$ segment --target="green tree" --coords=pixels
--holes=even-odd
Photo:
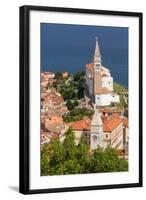
[[[61,91],[60,92],[62,96],[63,96],[65,100],[69,100],[72,99],[77,98],[77,96],[75,92],[75,88],[73,86],[69,86],[67,87],[61,88]]]
[[[49,169],[49,144],[44,144],[42,148],[41,149],[41,174],[42,176],[47,175],[48,175]]]
[[[83,79],[85,75],[85,71],[79,71],[81,72],[77,72],[74,76],[73,78],[75,82],[76,80],[77,82],[83,80]]]
[[[50,165],[58,165],[63,162],[64,158],[63,153],[63,147],[59,139],[54,139],[51,141],[50,156]]]
[[[82,136],[78,145],[75,144],[75,136],[74,131],[70,128],[69,128],[66,133],[66,138],[65,138],[63,143],[60,142],[59,139],[54,139],[48,144],[44,144],[41,149],[41,175],[52,175],[67,174],[88,173],[110,172],[127,171],[128,169],[128,163],[126,160],[119,158],[118,153],[117,155],[117,150],[109,147],[105,149],[103,149],[99,147],[95,150],[90,152],[89,145],[86,144],[86,139]]]
[[[65,161],[62,167],[63,173],[64,174],[76,174],[80,173],[80,165],[76,159],[70,159],[69,161],[69,159]]]
[[[73,102],[71,101],[73,100],[68,99],[66,103],[66,105],[70,111],[71,110],[74,109],[75,106]]]
[[[78,161],[80,165],[80,173],[84,173],[88,172],[88,168],[90,159],[89,154],[89,144],[88,146],[84,137],[81,137],[77,150],[76,158]]]
[[[75,144],[75,139],[74,130],[73,132],[72,128],[69,128],[66,133],[66,138],[65,138],[63,143],[64,155],[65,160],[75,159],[77,148],[77,146]]]
[[[94,173],[103,172],[112,172],[123,171],[127,171],[128,169],[128,163],[127,161],[120,158],[118,156],[116,149],[110,148],[110,147],[104,150],[100,148],[98,148],[94,151],[91,162],[90,171]]]
[[[85,80],[84,79],[80,79],[82,80],[79,80],[77,90],[78,88],[78,98],[80,99],[84,97],[85,84]]]
[[[77,100],[76,99],[73,101],[74,107],[77,107],[79,104]]]
[[[93,115],[93,111],[91,110],[89,110],[85,108],[75,108],[73,109],[67,114],[63,116],[63,120],[66,122],[76,121],[80,120],[85,116],[91,117]]]
[[[59,139],[53,139],[51,142],[50,155],[49,168],[50,166],[49,171],[51,175],[56,174],[58,174],[58,170],[61,165],[62,165],[64,161],[63,148],[63,147]]]
[[[128,162],[127,161],[123,159],[119,159],[118,166],[118,170],[116,170],[120,172],[121,171],[128,171]]]
[[[104,171],[103,170],[103,158],[104,160],[103,154],[103,150],[100,148],[99,148],[95,150],[92,156],[89,168],[89,171],[93,173],[100,172]]]
[[[56,72],[55,75],[55,79],[58,80],[62,79],[62,73],[60,72]]]
[[[75,99],[76,100],[72,100],[68,99],[66,103],[66,107],[67,106],[69,110],[73,110],[75,108],[79,105],[78,101]]]

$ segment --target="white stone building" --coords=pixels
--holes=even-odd
[[[101,64],[101,56],[98,41],[96,37],[96,44],[94,56],[93,61],[93,63],[87,64],[86,67],[86,82],[87,88],[88,86],[89,93],[94,102],[97,106],[107,106],[109,105],[113,102],[119,102],[119,95],[113,92],[113,78],[110,73],[109,69],[108,69]]]
[[[110,118],[112,119],[107,119],[104,123],[103,129],[104,131],[104,147],[105,149],[108,145],[112,147],[113,148],[119,149],[122,150],[124,148],[123,143],[123,132],[124,134],[123,121],[119,118]]]

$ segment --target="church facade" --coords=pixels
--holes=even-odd
[[[124,120],[121,115],[117,112],[115,112],[111,109],[107,109],[103,106],[108,106],[112,103],[119,102],[119,95],[113,91],[113,78],[111,75],[110,70],[102,65],[101,59],[101,55],[99,45],[97,38],[96,39],[96,43],[94,55],[92,63],[86,65],[86,83],[89,94],[94,105],[94,113],[92,119],[86,118],[82,119],[82,120],[69,123],[68,126],[71,126],[75,132],[75,140],[76,144],[78,144],[82,135],[86,140],[87,144],[89,144],[92,150],[96,149],[98,146],[104,149],[109,146],[118,150],[123,150],[126,143],[126,138],[129,132],[124,132],[129,129],[125,124]]]
[[[92,63],[86,65],[86,84],[91,98],[97,106],[107,106],[111,104],[113,102],[119,102],[119,95],[113,92],[113,77],[112,77],[109,69],[103,66],[102,65],[101,55],[99,45],[97,37],[96,39],[96,43],[94,55]]]

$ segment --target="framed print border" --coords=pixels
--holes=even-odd
[[[113,11],[101,10],[96,10],[73,8],[54,7],[34,6],[21,6],[20,9],[20,22],[19,26],[20,42],[19,41],[20,47],[20,91],[19,89],[20,95],[20,119],[19,126],[20,124],[19,139],[19,167],[20,171],[19,176],[19,189],[20,193],[26,194],[43,193],[61,192],[74,191],[92,190],[105,189],[124,188],[133,187],[141,187],[142,185],[143,174],[142,173],[142,113],[142,20],[143,18],[142,13],[134,12]],[[30,129],[30,71],[30,34],[29,36],[30,28],[30,11],[37,11],[52,12],[67,13],[90,14],[97,15],[101,14],[102,15],[123,16],[130,17],[137,17],[139,20],[139,181],[140,182],[136,183],[116,184],[108,185],[84,186],[76,187],[54,188],[42,189],[30,189]]]

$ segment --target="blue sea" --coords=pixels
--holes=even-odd
[[[115,81],[119,83],[128,87],[128,28],[124,27],[105,27],[101,26],[79,25],[52,24],[48,23],[41,23],[41,71],[49,71],[56,72],[61,71],[59,72],[67,71],[73,74],[78,71],[85,70],[85,65],[92,62],[94,53],[95,45],[95,37],[98,37],[99,44],[102,57],[102,65],[110,69],[112,75]]]

